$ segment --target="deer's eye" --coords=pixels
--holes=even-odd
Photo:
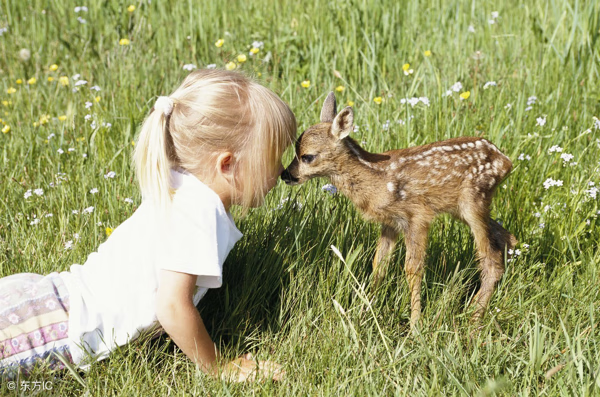
[[[317,155],[313,155],[305,154],[306,155],[302,155],[301,158],[302,162],[309,164],[315,160],[316,156]]]

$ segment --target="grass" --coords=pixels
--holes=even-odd
[[[421,335],[413,337],[408,330],[409,298],[402,268],[404,249],[400,243],[387,279],[376,292],[368,287],[378,228],[364,221],[346,198],[321,192],[322,179],[293,189],[280,183],[269,196],[266,205],[242,217],[235,211],[238,225],[245,235],[227,259],[224,287],[210,291],[198,306],[212,336],[230,358],[248,351],[284,364],[288,375],[281,383],[229,384],[212,380],[199,373],[169,339],[141,340],[122,348],[86,373],[51,374],[41,367],[31,380],[53,379],[54,395],[334,395],[594,395],[600,393],[600,336],[598,328],[600,297],[599,202],[592,189],[600,184],[600,97],[600,4],[592,1],[536,0],[498,2],[449,0],[401,2],[395,1],[296,2],[290,1],[173,2],[137,1],[133,13],[118,1],[89,2],[87,12],[73,10],[81,4],[63,0],[1,1],[0,28],[9,27],[0,37],[0,112],[7,133],[0,133],[0,277],[19,272],[47,273],[67,270],[72,263],[82,263],[106,238],[106,227],[114,228],[132,214],[141,201],[130,160],[133,139],[156,96],[170,93],[187,73],[184,64],[223,66],[248,51],[253,40],[264,41],[264,49],[237,67],[281,95],[297,115],[300,131],[317,121],[324,95],[339,85],[338,104],[353,101],[358,130],[353,136],[371,152],[410,146],[463,135],[484,136],[502,149],[514,162],[513,172],[497,192],[492,213],[520,240],[521,255],[509,265],[478,332],[466,308],[478,284],[473,241],[466,227],[445,217],[436,222],[430,234]],[[401,98],[428,97],[431,106],[402,104]],[[75,73],[88,82],[74,93]],[[458,81],[464,88],[446,97],[446,91]],[[18,53],[23,48],[30,49],[30,59],[23,62]],[[543,187],[548,178],[562,182],[562,186]],[[405,77],[402,67],[407,62],[414,73]],[[60,85],[59,77],[68,75],[69,87]],[[343,254],[344,262],[329,248],[333,245]],[[226,43],[218,49],[213,43],[222,38]],[[3,380],[0,394],[10,395]],[[467,100],[458,99],[465,90],[471,93]],[[94,205],[91,215],[80,211]],[[482,88],[490,80],[498,85]],[[117,44],[126,37],[130,45]],[[563,152],[549,150],[557,144]],[[116,178],[103,177],[112,170]],[[310,79],[309,89],[300,85]]]

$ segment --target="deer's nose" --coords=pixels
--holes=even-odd
[[[291,175],[291,174],[288,169],[286,169],[282,172],[281,177],[281,178],[286,184],[291,185],[297,184],[299,180]]]

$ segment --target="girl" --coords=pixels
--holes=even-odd
[[[142,194],[142,203],[132,216],[120,225],[83,265],[72,265],[69,271],[44,276],[26,273],[0,278],[0,373],[29,366],[36,360],[49,358],[51,367],[62,367],[53,353],[59,353],[82,369],[87,369],[91,361],[105,358],[115,347],[126,344],[144,332],[166,332],[188,357],[208,374],[238,381],[260,377],[279,378],[282,372],[280,366],[268,361],[255,363],[246,355],[228,363],[220,363],[219,353],[207,332],[196,306],[208,289],[221,287],[222,266],[229,252],[242,235],[236,227],[229,210],[233,204],[248,208],[261,205],[267,192],[274,186],[282,169],[281,156],[296,136],[296,120],[289,107],[270,90],[237,73],[218,70],[200,70],[190,74],[176,91],[167,97],[159,97],[152,111],[144,122],[135,147],[134,162]]]

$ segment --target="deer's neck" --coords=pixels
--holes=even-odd
[[[382,170],[386,167],[389,157],[384,155],[369,153],[358,145],[355,141],[350,138],[344,138],[344,149],[340,155],[337,172],[329,176],[331,181],[340,191],[354,202],[357,206],[362,207],[362,202],[368,202],[369,197],[378,190],[382,179]]]

